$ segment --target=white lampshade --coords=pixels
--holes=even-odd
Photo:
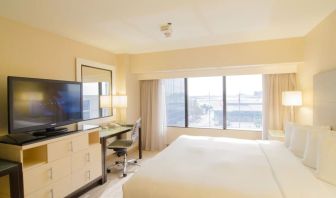
[[[301,91],[286,91],[282,92],[282,105],[287,106],[301,106],[302,104],[302,95]]]
[[[113,107],[118,108],[126,108],[127,106],[127,96],[113,96]]]
[[[110,108],[112,107],[112,103],[111,96],[109,95],[104,95],[100,96],[100,108]]]

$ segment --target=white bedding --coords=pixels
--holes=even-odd
[[[256,141],[225,138],[202,137],[188,136],[181,136],[167,148],[153,158],[150,162],[146,164],[131,178],[124,184],[123,188],[124,198],[212,198],[217,197],[240,198],[275,198],[282,197],[291,198],[336,197],[336,188],[317,179],[309,169],[303,166],[299,159],[289,152],[286,147],[282,143],[275,141]]]

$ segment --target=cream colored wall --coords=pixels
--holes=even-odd
[[[303,58],[304,38],[292,38],[290,39],[286,39],[245,43],[215,46],[187,49],[141,54],[136,54],[131,56],[131,71],[134,73],[148,73],[162,71],[173,71],[180,70],[185,71],[189,69],[202,68],[207,68],[231,66],[254,65],[276,64],[281,63],[303,62]]]
[[[121,114],[121,118],[118,118],[128,123],[133,123],[139,118],[140,114],[140,89],[139,80],[138,80],[136,75],[132,73],[131,74],[130,59],[130,55],[125,54],[124,54],[117,55],[118,74],[117,79],[117,86],[118,94],[124,95],[125,93],[127,96],[127,108],[123,110],[124,109],[118,110]]]
[[[296,73],[298,65],[303,63],[301,62],[297,62],[293,63],[281,63],[275,64],[255,65],[233,66],[228,66],[213,68],[192,69],[181,71],[176,71],[176,70],[161,72],[154,72],[139,74],[136,75],[139,80],[160,79],[178,78],[195,77],[217,76],[238,75],[261,74],[272,74],[279,73],[277,74],[286,73]]]
[[[325,19],[310,32],[305,38],[305,49],[304,64],[299,65],[298,70],[298,83],[299,87],[303,92],[303,105],[298,111],[298,117],[297,121],[304,124],[313,124],[313,109],[312,111],[313,103],[313,76],[320,72],[327,71],[332,69],[336,69],[336,10]]]
[[[75,67],[75,58],[79,57],[111,65],[116,65],[116,56],[109,52],[74,41],[63,37],[34,28],[15,22],[8,20],[4,18],[0,18],[0,128],[3,132],[7,127],[7,103],[6,101],[7,93],[6,89],[7,85],[6,80],[7,76],[19,76],[54,79],[65,80],[76,80]]]

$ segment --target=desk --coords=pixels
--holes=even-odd
[[[25,197],[23,195],[22,167],[20,163],[12,162],[4,160],[0,160],[0,177],[4,176],[9,175],[10,193],[11,197],[14,198],[21,198]]]
[[[122,126],[120,127],[113,128],[107,129],[102,129],[100,132],[100,140],[102,148],[102,165],[103,171],[102,169],[103,174],[102,183],[105,183],[107,179],[106,157],[106,149],[107,139],[111,138],[112,137],[116,137],[119,139],[122,134],[132,131],[132,129],[133,127],[128,126],[126,127]],[[141,146],[142,148],[141,137],[141,128],[139,128],[139,139],[138,137],[139,143],[139,159],[142,159],[142,151]]]

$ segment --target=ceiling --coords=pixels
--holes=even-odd
[[[316,25],[336,8],[336,0],[0,0],[0,16],[15,20],[45,30],[100,48],[116,53],[139,53],[206,46],[223,44],[304,36]],[[173,22],[173,34],[171,38],[165,38],[160,31],[160,25],[167,22]]]

